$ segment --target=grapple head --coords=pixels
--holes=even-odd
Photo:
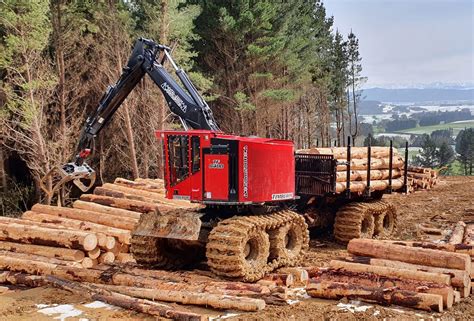
[[[40,184],[41,189],[51,198],[64,187],[66,183],[72,181],[81,191],[85,192],[91,188],[95,184],[96,175],[95,171],[90,166],[85,163],[81,165],[80,166],[73,162],[54,167],[41,179]]]

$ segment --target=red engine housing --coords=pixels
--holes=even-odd
[[[230,205],[259,204],[295,199],[295,169],[294,146],[292,141],[252,137],[244,137],[229,135],[203,130],[193,130],[189,131],[157,131],[156,136],[163,142],[164,160],[164,175],[168,199],[183,199],[208,204],[226,204]]]

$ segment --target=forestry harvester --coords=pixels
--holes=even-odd
[[[294,143],[286,140],[228,135],[220,130],[208,105],[200,95],[184,71],[177,66],[171,56],[169,47],[141,38],[136,41],[131,56],[118,81],[107,89],[97,108],[87,119],[80,140],[75,160],[58,168],[62,178],[55,190],[71,179],[84,191],[93,186],[94,172],[84,161],[91,152],[93,140],[106,125],[123,101],[147,73],[162,92],[170,109],[179,119],[184,129],[179,131],[163,130],[155,133],[163,148],[164,179],[167,199],[186,200],[204,205],[197,209],[175,210],[165,213],[153,213],[143,214],[132,238],[131,251],[138,263],[159,267],[180,267],[205,256],[209,267],[218,275],[250,281],[261,278],[265,273],[279,267],[297,265],[310,244],[307,217],[313,226],[325,221],[334,222],[336,239],[343,241],[360,237],[372,237],[376,233],[390,233],[393,228],[395,212],[392,206],[379,200],[384,192],[392,192],[390,167],[390,187],[372,194],[369,179],[364,193],[351,193],[350,186],[342,192],[336,191],[336,167],[342,165],[331,155],[295,154]],[[163,67],[166,60],[170,62],[182,86]],[[349,182],[351,150],[349,146],[345,165]],[[371,152],[368,148],[369,168]],[[84,179],[89,180],[89,184],[83,184]]]

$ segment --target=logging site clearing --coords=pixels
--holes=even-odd
[[[188,297],[183,296],[181,302],[203,302],[207,299],[208,304],[193,305],[173,303],[181,301],[168,298],[158,299],[147,309],[166,308],[168,318],[193,320],[205,318],[235,320],[317,320],[321,319],[342,320],[356,320],[395,319],[414,320],[434,318],[464,320],[474,320],[474,304],[470,284],[472,273],[470,269],[471,261],[469,255],[457,254],[460,242],[469,244],[472,231],[469,224],[474,218],[474,177],[441,177],[438,183],[429,190],[420,190],[408,195],[397,193],[384,196],[384,200],[393,203],[398,213],[398,226],[390,241],[355,239],[347,246],[336,242],[331,231],[312,231],[310,245],[300,267],[280,269],[256,283],[234,282],[215,276],[203,265],[189,271],[142,270],[131,264],[120,263],[119,257],[125,262],[127,255],[121,255],[121,250],[111,250],[105,253],[117,253],[115,263],[122,268],[100,268],[107,263],[107,258],[99,256],[102,265],[94,265],[89,271],[98,271],[102,278],[108,272],[111,279],[126,281],[128,276],[133,275],[130,286],[153,281],[156,285],[155,298],[164,293],[169,296],[187,293]],[[75,275],[75,281],[86,280],[91,276],[78,273],[79,269],[73,259],[69,265],[55,264],[55,258],[41,262],[35,261],[34,271],[56,269],[50,273],[59,277],[51,279],[33,275],[23,274],[23,283],[38,286],[33,288],[21,285],[19,273],[15,275],[0,275],[10,281],[0,288],[0,320],[56,320],[154,320],[155,316],[140,313],[103,303],[131,297],[109,297],[112,289],[116,295],[127,287],[130,292],[132,287],[119,286],[93,285],[88,282],[61,283],[61,270]],[[328,297],[332,287],[356,280],[350,278],[358,278],[352,289],[369,302],[347,298],[329,300],[317,298],[322,293]],[[394,286],[384,294],[386,302],[392,302],[391,306],[370,303],[373,293],[362,293],[377,284],[383,289],[387,283],[393,282]],[[417,264],[431,266],[426,269],[409,267],[418,265],[408,259],[404,263],[395,261],[396,249],[401,246],[404,255],[414,254],[417,258]],[[20,262],[27,255],[15,252],[9,260],[2,257],[2,269],[7,270]],[[227,296],[234,297],[233,309],[214,309],[209,306],[226,306]],[[392,249],[388,257],[375,255],[376,251],[382,253],[384,249]],[[472,254],[472,247],[466,245],[459,252]],[[406,308],[408,299],[417,309]],[[202,292],[202,297],[190,296],[194,292]],[[166,288],[167,282],[175,282],[174,287]],[[455,272],[442,275],[448,269]],[[380,276],[375,279],[371,278],[370,274]],[[445,261],[436,264],[438,258]],[[101,248],[107,247],[103,240]],[[408,291],[413,286],[417,291]],[[365,259],[365,265],[358,261]],[[432,257],[434,252],[439,258]]]

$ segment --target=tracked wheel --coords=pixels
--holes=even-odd
[[[190,245],[181,240],[158,239],[153,237],[141,236],[132,236],[130,251],[138,264],[151,267],[165,269],[178,269],[191,266],[201,260],[204,256],[204,249],[198,245]]]
[[[373,238],[375,227],[375,219],[374,215],[378,215],[379,213],[378,209],[372,205],[374,203],[352,203],[341,208],[336,214],[334,226],[334,235],[337,241],[342,243],[346,243],[355,238]]]
[[[391,236],[396,229],[397,223],[397,215],[395,207],[391,204],[381,201],[378,202],[379,208],[379,214],[375,216],[375,230],[374,235],[382,238]]]
[[[278,259],[284,261],[286,265],[295,265],[301,258],[303,253],[308,247],[309,232],[307,225],[303,216],[298,216],[292,221],[279,228],[270,231],[270,259]]]
[[[279,211],[271,214],[248,216],[237,216],[221,221],[210,233],[206,249],[206,255],[209,266],[214,273],[221,276],[247,281],[255,281],[261,278],[267,273],[279,267],[297,264],[304,255],[305,251],[308,247],[309,239],[307,227],[303,217],[296,213],[289,211]]]

